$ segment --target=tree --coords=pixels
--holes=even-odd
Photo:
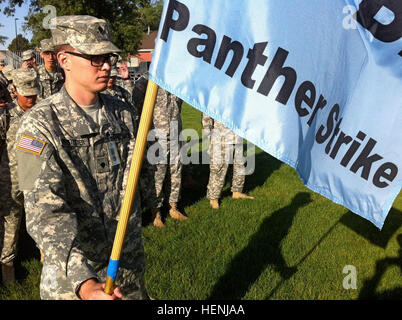
[[[155,2],[150,6],[146,6],[140,9],[141,17],[142,21],[142,25],[147,28],[149,27],[151,31],[153,31],[158,30],[162,12],[163,8],[163,0],[160,0]]]
[[[154,29],[158,23],[153,10],[160,10],[161,5],[161,1],[145,0],[0,0],[0,3],[8,1],[8,6],[3,10],[6,15],[13,15],[15,8],[25,2],[29,4],[30,9],[29,14],[25,19],[26,23],[23,30],[31,30],[33,35],[32,44],[39,46],[39,42],[43,39],[51,36],[50,30],[43,27],[43,21],[49,14],[42,11],[46,5],[51,5],[56,9],[55,13],[59,16],[66,15],[90,15],[104,19],[108,22],[111,30],[111,41],[125,53],[136,53],[143,36],[144,32],[151,23]]]
[[[18,34],[16,38],[14,38],[8,47],[8,50],[13,51],[24,51],[29,49],[33,49],[35,46],[30,43],[29,40],[24,37],[20,34]]]
[[[5,44],[5,42],[8,38],[8,37],[0,35],[0,44],[3,45]],[[4,26],[5,25],[0,24],[0,28]]]

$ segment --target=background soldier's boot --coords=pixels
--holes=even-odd
[[[188,218],[180,212],[177,208],[177,204],[175,203],[170,203],[170,208],[169,213],[172,218],[178,220],[187,220]]]
[[[235,199],[254,199],[254,197],[246,195],[246,194],[239,192],[233,192],[233,194],[232,198]]]
[[[210,204],[213,210],[214,209],[219,209],[219,201],[217,200],[210,200]]]
[[[161,213],[159,209],[157,208],[152,208],[151,211],[152,216],[153,224],[155,227],[164,227],[164,224],[161,217]]]
[[[11,262],[4,264],[2,264],[2,282],[5,286],[11,283],[14,283],[15,281],[15,275],[13,262],[11,260]]]

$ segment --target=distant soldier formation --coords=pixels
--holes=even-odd
[[[15,281],[14,261],[17,254],[18,234],[22,218],[25,214],[27,231],[41,251],[43,264],[40,288],[41,299],[148,299],[144,278],[145,260],[141,236],[141,213],[144,207],[150,210],[154,227],[165,226],[162,210],[165,200],[169,205],[168,211],[171,219],[188,220],[180,207],[183,165],[180,160],[181,141],[177,138],[182,129],[181,111],[182,99],[159,87],[154,111],[152,127],[156,133],[154,141],[148,143],[148,152],[155,143],[159,151],[156,161],[144,160],[139,186],[131,213],[115,290],[111,296],[103,292],[108,263],[136,138],[146,86],[146,78],[133,83],[125,63],[117,68],[120,50],[111,42],[109,26],[104,20],[89,16],[64,16],[55,18],[56,26],[52,31],[52,38],[40,41],[40,55],[45,63],[38,66],[33,49],[23,52],[21,69],[15,69],[0,59],[0,236],[2,280],[4,286]],[[242,142],[232,131],[203,114],[202,121],[203,128],[210,131],[216,129],[222,131],[221,139],[211,139],[210,153],[211,159],[207,196],[213,209],[217,210],[229,163],[216,160],[215,154],[223,156],[226,144],[233,146]],[[254,199],[242,192],[245,179],[244,166],[234,155],[232,189],[234,199]],[[170,152],[176,147],[177,153]]]

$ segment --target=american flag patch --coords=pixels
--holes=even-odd
[[[39,155],[41,154],[47,142],[22,134],[19,142],[17,146],[17,149],[28,151],[36,154]]]

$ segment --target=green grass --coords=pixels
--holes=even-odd
[[[402,299],[402,240],[402,195],[398,196],[381,232],[369,222],[344,208],[317,194],[312,192],[303,185],[295,170],[275,159],[257,148],[255,174],[246,177],[245,191],[254,196],[256,200],[231,200],[230,182],[224,188],[221,208],[217,211],[212,210],[205,196],[209,170],[207,165],[191,165],[191,169],[185,168],[199,184],[198,188],[184,188],[182,194],[182,204],[189,220],[179,222],[166,217],[166,227],[159,230],[150,224],[148,212],[144,214],[143,240],[146,253],[146,281],[149,294],[156,299],[373,299]],[[26,252],[20,255],[19,280],[17,284],[8,288],[0,288],[0,299],[39,299],[39,275],[41,267],[37,257]],[[184,104],[182,114],[184,128],[193,128],[201,132],[201,113]],[[353,264],[357,272],[357,289],[343,289],[343,280],[348,275],[343,273],[343,267]]]

